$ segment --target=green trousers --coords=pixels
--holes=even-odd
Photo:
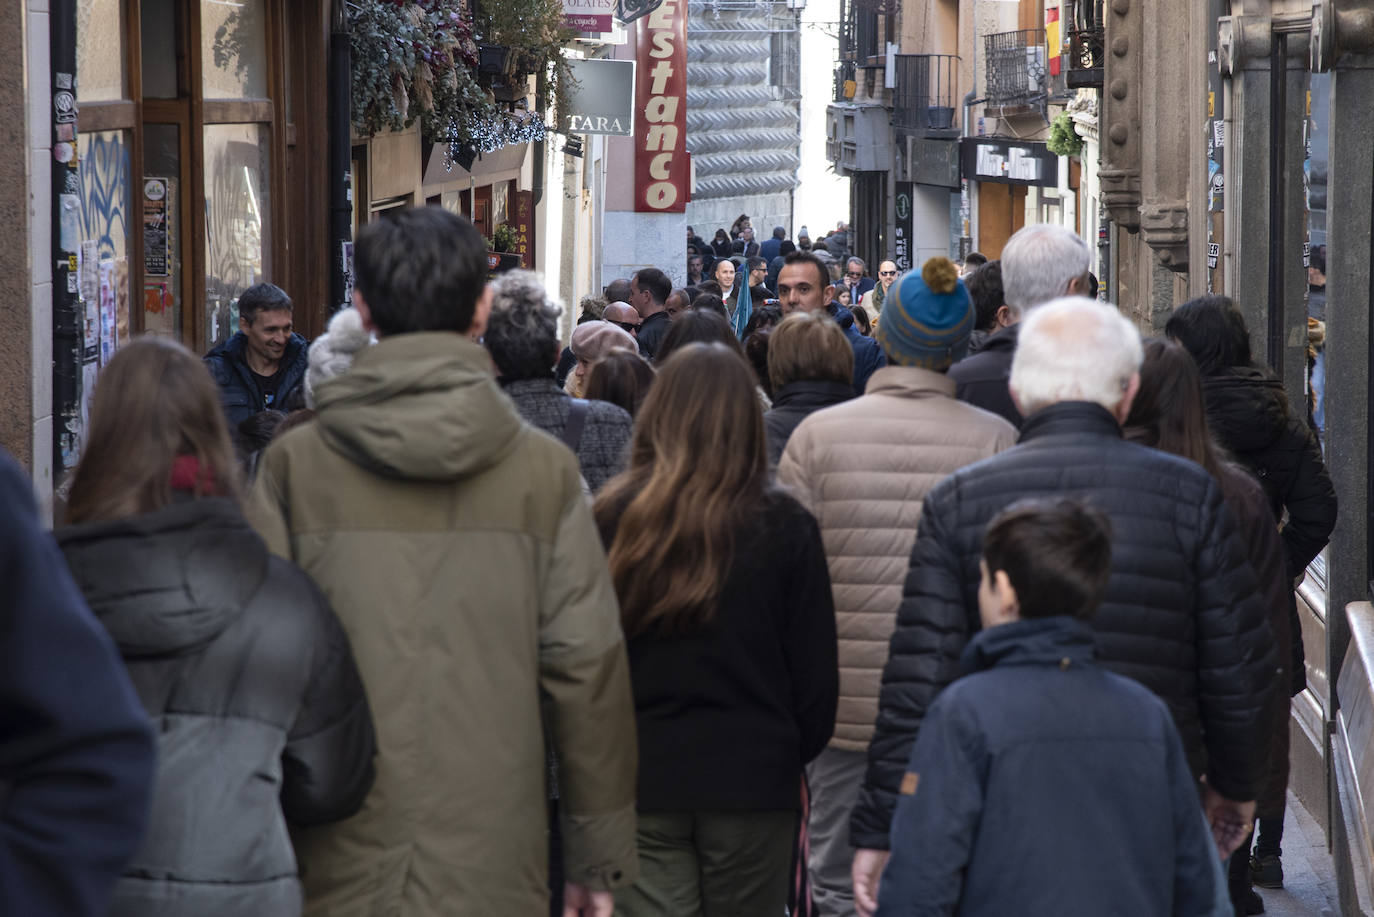
[[[782,917],[786,907],[799,814],[789,811],[639,813],[637,836],[640,873],[635,886],[616,892],[616,917]]]

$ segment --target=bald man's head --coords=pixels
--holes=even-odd
[[[632,334],[636,334],[641,321],[640,317],[636,309],[627,303],[613,302],[607,305],[603,313],[603,318],[621,327]]]

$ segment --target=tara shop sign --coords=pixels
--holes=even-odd
[[[612,31],[612,22],[617,6],[616,0],[563,0],[564,22],[571,29],[582,32],[601,33]]]
[[[636,112],[634,131],[635,155],[635,212],[684,212],[690,189],[690,166],[686,146],[686,54],[687,0],[662,0],[661,4],[637,22],[636,44],[637,78],[635,82]]]

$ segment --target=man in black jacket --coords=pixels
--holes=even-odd
[[[302,384],[308,363],[308,345],[305,338],[293,332],[292,301],[284,291],[268,282],[248,287],[239,298],[239,331],[227,341],[211,350],[203,359],[221,391],[222,402],[231,434],[235,434],[241,422],[265,410],[289,411],[304,406]]]
[[[855,899],[862,913],[871,913],[896,796],[915,736],[934,697],[957,675],[959,654],[979,625],[977,597],[982,531],[994,516],[1021,497],[1061,494],[1083,498],[1108,515],[1115,535],[1110,582],[1093,628],[1102,667],[1146,684],[1170,709],[1187,754],[1190,774],[1206,777],[1204,806],[1216,832],[1249,823],[1262,773],[1263,717],[1277,664],[1255,578],[1216,481],[1192,462],[1122,440],[1120,428],[1138,388],[1142,350],[1137,330],[1117,311],[1081,297],[1042,305],[1024,321],[1010,381],[1013,397],[1026,416],[1018,446],[947,477],[926,498],[884,674],[868,772],[851,820]]]
[[[1085,295],[1088,288],[1092,255],[1084,241],[1069,230],[1053,224],[1034,224],[1016,232],[1004,247],[1001,256],[1001,278],[1007,313],[998,315],[999,329],[983,340],[978,351],[953,366],[947,375],[956,382],[958,399],[997,414],[1017,426],[1021,426],[1023,416],[1012,401],[1008,386],[1013,356],[1017,347],[1018,324],[1029,309],[1063,296]]]
[[[655,268],[645,268],[635,272],[630,281],[630,303],[639,314],[641,321],[637,334],[641,355],[652,362],[672,322],[666,310],[666,302],[672,291],[671,282],[665,273]]]

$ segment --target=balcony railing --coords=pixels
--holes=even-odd
[[[1066,85],[1070,88],[1099,88],[1103,86],[1104,73],[1105,29],[1100,27],[1071,30],[1069,34],[1070,40],[1070,52],[1067,62]]]
[[[899,54],[895,57],[895,85],[893,93],[893,125],[901,131],[920,133],[949,131],[955,129],[955,87],[959,58],[955,55],[929,55]]]
[[[985,35],[986,85],[985,97],[989,106],[997,108],[1039,108],[1043,111],[1047,96],[1047,72],[1044,30],[1021,30]]]

